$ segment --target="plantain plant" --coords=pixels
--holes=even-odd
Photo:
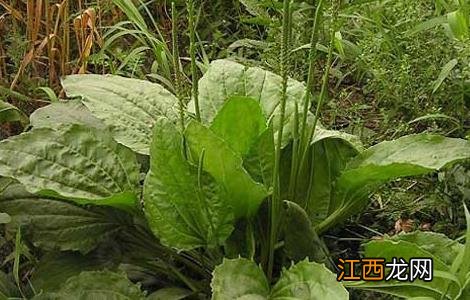
[[[330,268],[330,256],[321,238],[323,233],[361,211],[368,204],[368,195],[384,183],[397,178],[427,174],[470,158],[470,143],[465,140],[427,134],[418,134],[380,143],[366,150],[356,136],[324,128],[319,121],[319,112],[326,93],[334,39],[335,27],[330,29],[330,46],[320,96],[315,100],[310,93],[313,78],[309,76],[308,85],[288,78],[290,1],[285,0],[281,76],[256,67],[247,67],[229,60],[215,60],[193,89],[195,96],[186,106],[179,92],[176,96],[158,84],[111,75],[74,75],[66,77],[61,84],[70,100],[53,103],[34,112],[30,118],[31,130],[0,142],[0,212],[8,233],[16,235],[16,250],[13,278],[0,272],[0,296],[40,299],[208,299],[349,299],[348,288],[370,289],[409,298],[421,295],[446,299],[463,299],[468,294],[470,242],[464,245],[440,235],[419,233],[373,241],[364,246],[368,256],[428,256],[440,260],[438,281],[401,284],[395,282],[373,285],[361,282],[345,285],[338,282]],[[28,259],[28,248],[37,249],[40,257],[27,280],[20,281],[19,270],[22,255]],[[440,250],[445,246],[452,247],[452,256]],[[174,60],[174,69],[178,80],[179,60]],[[316,114],[309,112],[312,101],[316,108]],[[192,1],[187,1],[190,12],[194,9]],[[311,50],[311,65],[316,52]],[[321,15],[321,1],[316,15]],[[333,21],[337,12],[333,4]],[[194,31],[189,34],[194,44]],[[312,42],[317,38],[313,29]]]
[[[32,273],[30,284],[22,290],[39,298],[54,299],[94,296],[138,299],[148,295],[157,299],[207,298],[220,299],[281,299],[348,298],[348,292],[324,264],[328,254],[321,240],[322,233],[360,211],[368,202],[368,194],[393,179],[430,173],[470,157],[470,142],[463,140],[427,134],[410,135],[364,149],[357,137],[337,131],[327,130],[318,122],[306,149],[306,158],[298,168],[294,189],[291,185],[292,149],[302,115],[297,109],[305,98],[305,85],[289,78],[285,95],[285,122],[280,122],[280,103],[283,96],[282,77],[255,67],[247,67],[228,60],[216,60],[199,81],[199,104],[201,121],[194,120],[191,103],[185,113],[185,128],[181,128],[178,99],[159,85],[139,80],[106,75],[72,75],[62,81],[68,97],[79,99],[53,103],[32,113],[30,122],[32,130],[0,142],[0,173],[3,178],[0,211],[12,217],[6,228],[13,233],[21,226],[24,239],[41,250],[42,256]],[[281,204],[278,237],[274,246],[273,275],[270,281],[266,265],[270,252],[268,203],[272,196],[276,146],[280,149],[279,183]],[[443,276],[439,285],[448,299],[457,299],[468,284],[468,268],[455,268],[460,277]],[[468,247],[453,241],[459,261],[468,261]],[[406,242],[421,248],[428,240],[410,238]],[[313,128],[314,116],[307,110],[306,127]],[[435,290],[433,283],[420,283],[424,289]],[[380,291],[388,292],[401,287],[381,287]],[[351,287],[370,289],[375,286],[358,284]],[[410,283],[400,295],[407,296],[406,289],[417,289]],[[375,241],[365,249],[373,252]],[[280,141],[277,134],[281,128],[284,132]],[[4,296],[15,296],[2,289]],[[142,286],[133,285],[128,278]]]

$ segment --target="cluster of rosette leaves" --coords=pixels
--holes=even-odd
[[[407,136],[365,149],[357,137],[318,125],[309,142],[305,161],[299,167],[296,182],[291,182],[292,152],[299,135],[299,122],[306,89],[302,83],[290,79],[288,83],[285,122],[280,122],[280,104],[282,97],[282,81],[279,76],[256,67],[247,67],[228,60],[218,60],[213,62],[199,82],[200,122],[194,116],[194,103],[190,102],[182,115],[177,97],[160,85],[146,81],[109,75],[73,75],[63,79],[63,87],[70,100],[53,103],[34,112],[30,118],[30,131],[0,142],[0,212],[8,214],[7,230],[23,238],[42,251],[42,257],[33,270],[29,285],[32,294],[39,299],[69,299],[88,297],[103,299],[176,299],[204,297],[215,299],[348,299],[348,290],[322,262],[320,235],[365,208],[370,194],[386,182],[397,178],[427,174],[470,158],[470,143],[465,140],[425,134]],[[402,297],[429,297],[433,299],[465,299],[470,281],[470,250],[469,233],[465,245],[439,234],[418,232],[371,241],[365,245],[365,255],[372,257],[433,257],[435,266],[433,282],[389,282],[348,284],[352,288],[372,289]],[[261,223],[265,203],[272,195],[276,138],[282,125],[280,180],[284,220],[280,231],[282,252],[286,259],[276,283],[271,286],[257,261],[257,251],[263,251],[251,225]],[[0,294],[7,297],[18,295],[7,275],[1,274]],[[170,282],[180,287],[164,288],[146,296],[141,288],[161,286]],[[197,282],[206,275],[211,282],[205,294],[205,285]],[[305,117],[307,126],[312,126],[313,114]],[[220,266],[210,265],[219,260]]]

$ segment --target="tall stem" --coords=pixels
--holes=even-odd
[[[283,130],[285,118],[285,112],[287,96],[288,70],[289,52],[290,20],[290,12],[291,0],[283,0],[283,24],[281,50],[281,63],[280,70],[282,78],[282,90],[280,106],[279,128],[277,138],[277,143],[275,151],[275,160],[273,182],[273,193],[270,205],[270,225],[269,248],[269,253],[267,275],[270,281],[272,280],[274,260],[274,249],[277,242],[278,234],[278,225],[280,214],[281,203],[282,203],[280,187],[279,169],[280,165],[281,150],[282,144]]]
[[[302,113],[301,116],[301,120],[299,127],[301,131],[299,144],[293,155],[291,173],[291,178],[289,185],[293,192],[289,193],[294,197],[290,200],[295,202],[295,193],[300,170],[306,158],[309,146],[309,141],[307,138],[308,130],[307,117],[311,104],[313,89],[313,84],[315,76],[315,66],[317,55],[317,50],[316,45],[318,41],[318,31],[322,20],[323,14],[324,0],[320,0],[317,5],[314,14],[314,21],[311,29],[310,48],[308,60],[309,60],[309,65],[307,83],[306,83],[304,100]]]
[[[300,165],[304,164],[306,160],[310,144],[314,136],[319,117],[320,117],[320,112],[327,94],[328,88],[329,76],[331,68],[333,55],[334,42],[336,29],[337,25],[337,20],[339,8],[341,0],[333,0],[332,7],[332,15],[329,36],[330,41],[329,44],[326,64],[322,79],[322,83],[321,88],[316,107],[313,124],[307,137],[304,138],[303,152],[301,156]],[[316,13],[321,14],[322,9],[321,5],[323,1],[320,1],[319,6]],[[307,202],[310,197],[311,189],[309,188],[308,192],[305,198]],[[307,119],[305,119],[305,124],[303,128],[307,129]],[[313,73],[313,69],[308,71]],[[320,18],[319,14],[316,19]],[[308,75],[313,77],[313,75]],[[308,91],[308,96],[310,93]],[[314,166],[311,166],[312,169]],[[308,84],[307,87],[308,90]]]
[[[318,41],[318,35],[319,25],[323,16],[323,0],[320,0],[317,6],[315,11],[314,22],[312,28],[310,43],[309,60],[309,66],[308,75],[305,93],[305,98],[302,115],[302,120],[301,127],[302,133],[301,138],[303,143],[308,142],[304,140],[306,140],[308,131],[307,130],[307,117],[311,102],[312,97],[313,85],[315,74],[315,66],[317,54],[317,50],[316,45]]]
[[[332,7],[332,23],[330,26],[330,39],[327,59],[325,71],[323,75],[321,88],[319,98],[316,109],[315,114],[314,122],[311,131],[309,141],[313,138],[320,113],[322,106],[328,90],[329,75],[331,68],[333,53],[335,34],[336,30],[338,13],[341,0],[333,0]]]
[[[184,120],[184,104],[182,98],[181,92],[180,77],[179,54],[177,39],[177,14],[175,2],[173,1],[171,4],[172,26],[172,53],[174,73],[175,89],[176,96],[179,102],[181,132],[184,132],[185,127]]]
[[[329,75],[330,73],[332,62],[334,43],[335,35],[337,24],[337,19],[341,0],[334,0],[332,6],[332,23],[330,26],[330,40],[329,45],[326,65],[322,80],[322,84],[318,101],[315,113],[314,122],[309,135],[308,142],[309,140],[309,144],[313,139],[320,114],[321,109],[328,90]],[[313,188],[309,187],[306,197],[306,199],[309,199]],[[305,157],[306,155],[308,151],[305,151]],[[308,145],[305,149],[308,150]],[[314,166],[311,167],[314,168]]]
[[[188,20],[190,44],[191,71],[192,81],[192,97],[194,101],[195,110],[196,118],[199,122],[201,120],[199,104],[198,92],[198,78],[196,60],[196,41],[195,43],[196,38],[195,29],[196,25],[195,23],[194,0],[187,0],[186,4],[188,12]]]

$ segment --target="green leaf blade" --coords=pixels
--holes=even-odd
[[[231,211],[226,202],[224,194],[218,185],[213,182],[211,178],[204,176],[203,188],[199,189],[197,169],[192,168],[183,156],[182,136],[176,129],[174,125],[162,119],[157,124],[151,150],[151,166],[144,185],[144,201],[147,220],[155,235],[159,237],[164,244],[182,250],[188,250],[199,247],[220,245],[228,237],[233,229],[233,218]]]
[[[238,259],[224,259],[223,263],[215,268],[211,284],[212,290],[212,300],[217,300],[250,299],[257,300],[268,299],[270,288],[263,272],[260,267],[250,260],[240,258]]]
[[[139,179],[139,170],[135,156],[132,152],[118,144],[103,132],[78,125],[70,125],[57,130],[46,128],[35,129],[4,141],[0,143],[0,174],[18,180],[32,193],[40,193],[53,194],[63,198],[73,199],[83,203],[103,204],[129,207],[133,207],[135,204]]]
[[[17,184],[12,184],[0,196],[0,210],[8,213],[13,220],[6,227],[9,232],[14,232],[21,224],[35,246],[47,250],[76,251],[87,253],[94,249],[98,244],[113,239],[116,234],[130,223],[125,213],[115,210],[102,207],[94,207],[87,209],[62,200],[49,199],[45,197],[30,194]]]
[[[124,207],[134,207],[137,197],[139,178],[139,168],[134,153],[115,142],[104,132],[78,125],[72,125],[56,130],[45,128],[34,129],[31,131],[11,138],[0,143],[0,174],[17,180],[25,186],[29,192],[53,195],[63,198],[76,200],[77,202],[119,206]]]
[[[268,190],[271,188],[273,182],[274,170],[274,153],[275,149],[274,140],[274,136],[272,126],[271,126],[263,132],[256,140],[243,160],[243,166],[255,181],[263,183]]]
[[[36,265],[31,277],[31,283],[36,292],[57,292],[63,285],[66,280],[79,274],[84,271],[97,271],[104,268],[105,266],[109,268],[111,264],[109,261],[103,262],[90,255],[85,256],[75,252],[49,252],[41,258],[37,265]]]
[[[399,235],[390,238],[386,237],[381,240],[374,240],[369,242],[364,245],[364,257],[377,257],[384,258],[388,263],[394,258],[402,258],[408,261],[413,258],[431,258],[433,261],[433,269],[434,277],[432,281],[428,282],[417,280],[413,282],[398,282],[394,280],[380,283],[375,285],[366,283],[361,283],[351,285],[361,288],[374,289],[383,292],[388,293],[402,297],[410,297],[423,296],[435,296],[440,297],[444,295],[448,295],[453,299],[460,294],[460,286],[455,282],[456,278],[452,275],[450,265],[444,260],[448,257],[441,252],[446,250],[441,248],[447,241],[441,236],[430,233],[418,233]],[[455,253],[460,250],[449,247],[445,248]]]
[[[146,81],[110,75],[72,75],[65,78],[62,83],[66,92],[69,97],[83,97],[82,101],[94,115],[111,128],[116,140],[124,145],[141,154],[148,154],[152,135],[152,129],[157,119],[163,117],[176,121],[178,117],[178,99],[160,85]]]
[[[9,103],[2,101],[0,101],[0,124],[2,124],[8,122],[13,122],[18,121],[22,123],[24,125],[28,123],[28,119],[26,115],[16,107]]]
[[[281,77],[275,74],[256,67],[246,67],[233,61],[225,60],[217,60],[212,62],[208,70],[200,80],[199,85],[199,97],[201,117],[204,124],[211,123],[226,101],[233,96],[241,96],[251,98],[259,102],[265,117],[269,122],[273,122],[273,128],[276,137],[280,126],[280,104],[282,97],[282,81]],[[283,147],[287,145],[291,138],[294,127],[294,115],[296,105],[301,108],[305,94],[305,86],[300,82],[290,79],[288,82],[287,92],[286,115],[284,127]],[[194,107],[190,103],[189,108]]]
[[[284,230],[284,247],[287,256],[295,262],[298,262],[306,258],[323,263],[326,261],[328,253],[325,251],[326,247],[314,229],[309,217],[305,211],[298,204],[288,201],[284,201],[285,219],[283,228]]]
[[[432,93],[435,93],[439,88],[447,77],[449,76],[451,72],[455,67],[458,63],[458,60],[456,59],[452,59],[444,65],[437,79],[433,89]]]
[[[209,173],[219,184],[225,188],[236,218],[244,216],[251,216],[255,214],[259,206],[263,200],[268,194],[266,188],[261,184],[254,181],[243,167],[243,162],[241,156],[236,153],[221,139],[210,129],[197,122],[192,121],[187,127],[185,134],[190,149],[194,159],[204,158],[203,169]]]
[[[214,133],[227,142],[228,145],[237,153],[244,156],[248,153],[255,140],[257,139],[266,128],[266,121],[260,107],[258,102],[253,99],[245,97],[231,97],[224,105],[215,118],[210,127]]]
[[[127,277],[123,274],[115,273],[108,271],[87,271],[79,274],[79,275],[69,278],[57,293],[40,295],[33,299],[89,299],[112,300],[141,300],[145,299],[144,294],[138,286],[129,281]]]
[[[33,112],[30,117],[30,123],[35,128],[58,128],[70,124],[80,124],[99,129],[104,129],[105,125],[100,120],[93,116],[89,110],[79,101],[72,100],[70,101],[64,101],[52,103],[49,105],[38,109]]]
[[[350,162],[336,183],[335,194],[335,206],[331,208],[329,217],[319,225],[324,230],[339,222],[363,207],[366,203],[368,193],[388,181],[403,177],[423,175],[442,169],[450,165],[470,158],[470,142],[462,139],[448,138],[441,136],[429,134],[418,134],[403,137],[393,141],[382,142],[368,149],[359,155]]]
[[[345,300],[349,299],[349,295],[346,289],[336,280],[336,276],[323,265],[306,261],[302,261],[287,270],[284,270],[279,280],[275,285],[272,290],[270,299],[341,299]]]

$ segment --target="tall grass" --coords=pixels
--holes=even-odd
[[[11,31],[19,33],[18,40],[13,39],[13,35],[5,35],[0,38],[3,42],[9,41],[13,47],[7,49],[0,47],[0,53],[2,57],[0,61],[0,73],[6,82],[10,81],[9,85],[12,90],[16,88],[20,80],[27,78],[37,78],[46,77],[50,87],[58,88],[60,84],[59,78],[70,73],[86,72],[88,58],[97,44],[101,46],[101,36],[98,30],[98,19],[95,8],[84,6],[81,0],[74,2],[67,0],[55,1],[45,0],[20,2],[14,1],[0,0],[0,5],[7,10],[8,14],[3,15],[0,27],[7,28]],[[18,68],[12,72],[11,62],[8,66],[4,56],[16,50],[18,44],[24,43],[20,38],[24,38],[26,42],[26,50],[22,53],[15,53],[22,56],[18,64]],[[96,9],[101,10],[99,3]],[[72,34],[76,37],[73,40]]]
[[[110,40],[117,40],[125,36],[130,36],[137,39],[141,45],[144,45],[151,49],[155,63],[156,69],[155,69],[163,78],[156,77],[165,85],[172,85],[168,87],[175,91],[175,86],[171,84],[172,74],[172,69],[173,56],[159,27],[153,15],[150,11],[146,4],[139,0],[140,6],[136,6],[132,0],[112,0],[114,4],[118,6],[123,11],[127,17],[129,21],[124,21],[112,26],[111,31],[107,36]],[[146,19],[150,20],[151,27],[146,24]],[[112,54],[112,49],[107,52]],[[146,14],[144,15],[140,12],[142,11]]]

